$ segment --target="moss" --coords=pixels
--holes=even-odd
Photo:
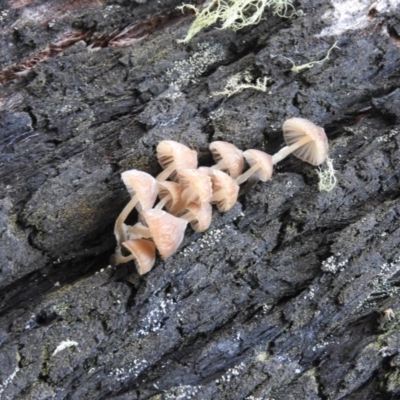
[[[29,215],[27,219],[29,224],[35,228],[36,230],[40,232],[45,230],[44,225],[45,221],[46,223],[50,221],[55,222],[57,221],[57,219],[54,215],[49,212],[49,204],[45,202],[43,202],[40,207],[38,207],[35,211],[30,214]]]
[[[50,354],[48,350],[47,346],[43,348],[42,356],[43,360],[40,371],[40,378],[45,380],[49,378],[50,372],[49,362],[50,360]]]
[[[13,235],[16,235],[19,229],[18,228],[18,223],[17,225],[18,218],[17,214],[10,214],[8,218],[8,226],[10,229]]]
[[[149,159],[144,157],[142,158],[137,156],[129,158],[130,157],[128,157],[119,162],[119,166],[123,169],[125,170],[134,169],[144,170],[148,169],[149,163]]]
[[[149,400],[162,400],[163,397],[162,394],[157,394],[157,395],[150,397]]]
[[[99,219],[99,216],[106,214],[109,210],[106,206],[97,206],[85,200],[77,204],[72,208],[66,208],[59,212],[58,222],[60,220],[63,226],[74,226],[74,229],[78,232],[86,232],[90,231]]]

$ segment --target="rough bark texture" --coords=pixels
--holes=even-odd
[[[174,9],[182,2],[149,0],[145,5],[129,1],[6,0],[0,7],[0,118],[0,212],[0,399],[17,399],[394,399],[400,396],[400,337],[398,320],[390,316],[400,308],[398,294],[400,262],[400,150],[400,19],[396,1],[383,1],[372,7],[369,1],[362,1],[346,26],[339,9],[351,1],[303,1],[296,3],[306,15],[285,20],[266,13],[262,23],[235,33],[211,28],[199,34],[187,46],[176,42],[185,36],[194,16]],[[255,185],[228,214],[214,213],[212,226],[204,235],[188,231],[180,251],[164,263],[159,259],[153,271],[140,279],[132,263],[113,269],[106,266],[115,244],[112,232],[114,220],[129,197],[120,179],[120,172],[134,168],[154,174],[159,172],[154,149],[160,139],[175,139],[198,151],[201,165],[213,164],[207,145],[213,140],[226,140],[243,149],[256,148],[272,154],[282,147],[281,123],[293,115],[308,118],[326,128],[339,184],[330,192],[319,192],[316,169],[290,156],[278,166],[272,180]],[[230,97],[214,96],[233,74],[249,69],[253,79],[269,76],[267,93],[247,90]],[[339,49],[333,49],[328,60],[295,74],[287,57],[299,65],[323,59],[336,39]]]

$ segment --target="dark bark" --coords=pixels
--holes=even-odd
[[[149,1],[143,5],[128,1],[4,1],[0,7],[0,159],[0,240],[0,399],[396,399],[400,394],[400,337],[397,318],[392,318],[399,308],[400,232],[399,175],[400,167],[399,10],[387,2],[368,10],[367,2],[353,18],[353,29],[338,31],[338,14],[327,15],[337,2],[301,1],[305,16],[284,20],[266,12],[263,22],[235,33],[209,28],[186,45],[177,43],[187,32],[193,16],[176,11],[179,1]],[[154,149],[161,139],[177,140],[198,151],[201,166],[213,164],[207,145],[214,140],[226,140],[243,149],[256,148],[274,154],[282,145],[281,125],[287,117],[305,116],[326,129],[339,184],[330,192],[319,192],[315,168],[290,156],[278,166],[272,180],[255,185],[226,215],[215,211],[211,228],[202,235],[188,230],[180,251],[165,262],[158,260],[151,273],[139,278],[132,263],[110,269],[107,261],[114,248],[113,222],[129,197],[120,179],[120,172],[133,168],[156,174],[160,171]],[[228,98],[210,94],[223,88],[229,76],[250,68],[254,83],[258,77],[269,76],[267,93],[247,90]],[[328,60],[295,74],[286,56],[299,65],[322,59],[337,39],[339,49],[333,49]],[[317,36],[325,29],[334,26],[331,36]]]

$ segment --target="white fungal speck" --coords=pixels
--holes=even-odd
[[[127,380],[128,379],[134,379],[148,366],[148,362],[144,359],[140,360],[135,360],[127,367],[125,367],[117,368],[108,373],[109,378],[110,377],[114,377],[116,378],[118,382],[123,382]]]
[[[334,274],[338,272],[338,271],[342,271],[347,265],[348,264],[348,260],[347,259],[343,261],[339,262],[337,262],[337,258],[334,256],[329,257],[329,258],[322,262],[321,269],[321,270],[325,272],[329,272]]]
[[[162,326],[162,321],[166,315],[170,314],[171,310],[175,303],[172,299],[166,299],[168,300],[163,300],[144,317],[141,321],[142,327],[137,333],[137,337],[143,337],[147,335],[151,332],[157,332],[161,330]]]
[[[167,400],[187,400],[191,399],[194,395],[196,395],[201,388],[201,386],[184,385],[180,385],[178,386],[172,387],[169,391],[164,394],[164,398]]]
[[[67,348],[71,347],[75,347],[78,346],[78,343],[74,341],[69,340],[67,339],[66,341],[62,341],[57,347],[52,354],[53,356]]]

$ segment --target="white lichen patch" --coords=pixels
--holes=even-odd
[[[310,349],[314,352],[322,350],[336,342],[329,340],[324,340],[322,341],[317,343]],[[336,344],[339,344],[337,341]]]
[[[362,29],[368,26],[371,22],[369,15],[370,10],[374,9],[376,13],[390,12],[395,13],[400,4],[400,0],[380,0],[373,2],[370,0],[361,0],[357,1],[351,0],[330,0],[334,10],[330,10],[323,15],[322,18],[326,23],[331,23],[331,25],[323,29],[318,36],[329,36],[340,35],[349,30],[355,30]]]
[[[163,398],[167,400],[189,400],[199,392],[201,388],[201,386],[186,385],[181,385],[173,387],[166,392],[165,391],[164,396]]]
[[[9,10],[3,10],[0,14],[0,22],[3,22],[8,16]]]
[[[209,120],[216,120],[224,115],[225,110],[223,108],[219,108],[214,111],[211,111],[208,116]]]
[[[348,260],[346,259],[340,262],[338,262],[338,257],[332,256],[322,262],[321,269],[322,271],[327,272],[334,274],[335,274],[339,271],[340,272],[344,270],[348,263]],[[340,254],[337,255],[340,256]]]
[[[380,136],[376,139],[378,142],[382,142],[386,143],[390,141],[393,137],[397,136],[400,132],[400,130],[398,129],[392,129],[388,134]]]
[[[388,282],[400,269],[400,257],[399,257],[390,263],[383,263],[380,267],[374,279],[371,281],[372,289],[366,298],[359,303],[357,310],[367,310],[373,308],[375,308],[380,300],[392,297],[398,294],[398,288],[392,285]]]
[[[36,315],[32,314],[31,316],[26,322],[24,326],[25,331],[26,330],[29,330],[36,326]]]
[[[115,377],[117,381],[122,383],[129,379],[133,379],[137,378],[142,371],[150,364],[144,359],[140,360],[135,359],[128,367],[117,368],[108,373],[108,377]]]
[[[268,353],[264,351],[257,353],[255,357],[256,361],[262,363],[266,363],[268,361],[269,357]]]
[[[53,356],[62,351],[68,348],[72,347],[76,347],[79,345],[76,341],[72,341],[68,339],[66,340],[61,342],[56,348],[52,354]]]
[[[175,304],[174,300],[168,299],[167,300],[163,300],[150,311],[141,321],[143,327],[137,332],[137,337],[143,337],[147,335],[152,332],[159,332],[162,328],[162,322],[165,317],[170,314]]]
[[[242,362],[236,366],[230,368],[218,379],[216,381],[217,384],[223,384],[231,382],[232,379],[239,376],[246,368],[246,363]]]
[[[264,303],[262,306],[262,312],[264,315],[268,313],[272,308],[272,304]]]
[[[307,291],[304,296],[303,295],[304,300],[310,300],[314,299],[315,295],[314,287],[312,286],[311,285],[308,289],[308,293]]]
[[[226,53],[223,47],[219,44],[211,44],[206,42],[199,45],[199,50],[194,53],[189,59],[179,61],[175,61],[173,67],[165,72],[168,80],[170,80],[170,86],[176,88],[184,86],[190,83],[195,83],[197,78],[201,76],[207,69],[211,65],[219,61],[222,61],[225,57]]]
[[[202,250],[201,251],[214,249],[216,245],[218,245],[222,239],[224,235],[224,230],[216,228],[206,232],[202,237],[191,245],[183,249],[179,254],[186,256],[191,256],[189,255],[199,248]],[[236,231],[231,231],[230,234],[236,234]]]
[[[0,396],[6,388],[13,380],[19,371],[20,370],[18,366],[17,366],[13,372],[12,373],[12,374],[7,377],[0,385]]]

